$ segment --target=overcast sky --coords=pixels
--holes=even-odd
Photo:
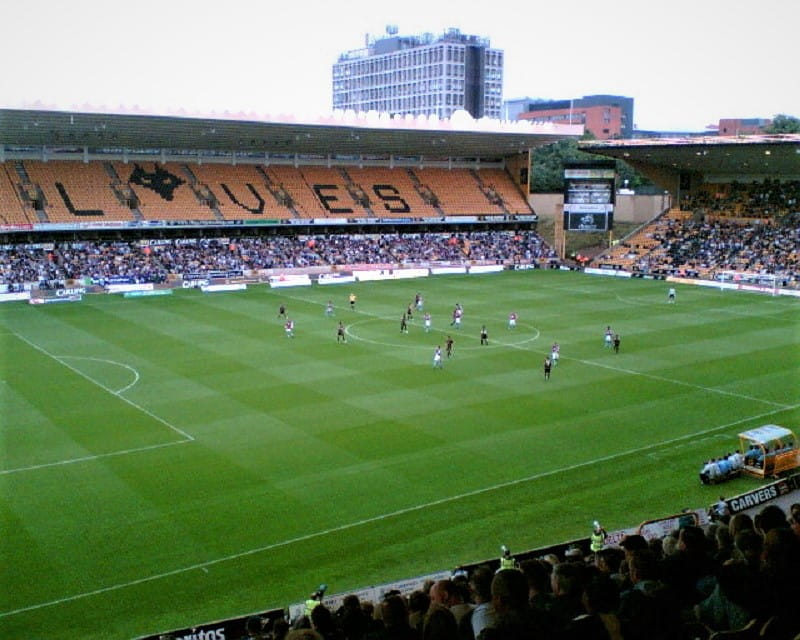
[[[489,38],[493,47],[505,50],[504,99],[523,97],[562,99],[600,93],[634,97],[634,122],[639,129],[700,130],[724,117],[771,117],[780,112],[800,117],[800,78],[799,74],[800,4],[797,0],[571,0],[565,1],[417,0],[298,0],[229,0],[225,2],[149,0],[110,3],[97,0],[4,1],[0,16],[0,107],[30,106],[38,101],[58,108],[137,107],[160,113],[186,112],[321,115],[331,112],[331,67],[341,52],[364,47],[365,35],[384,35],[386,24],[398,25],[400,34],[439,33],[450,27]]]

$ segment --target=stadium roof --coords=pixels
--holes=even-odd
[[[714,136],[675,138],[595,141],[579,143],[581,150],[600,155],[621,159],[637,167],[652,167],[675,172],[696,172],[709,177],[718,176],[758,176],[789,179],[800,179],[800,134],[764,134],[736,137]]]
[[[402,118],[373,114],[344,114],[302,122],[290,117],[261,120],[253,114],[236,114],[230,119],[220,118],[16,109],[0,109],[0,143],[8,151],[22,147],[83,150],[156,149],[247,153],[354,156],[363,155],[388,156],[475,158],[494,158],[510,156],[567,138],[576,138],[584,132],[581,126],[546,123],[503,122],[487,120],[474,120],[467,114],[457,114],[449,120],[407,117]]]

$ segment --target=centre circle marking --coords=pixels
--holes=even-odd
[[[425,345],[391,342],[376,340],[359,335],[351,331],[353,327],[373,322],[392,322],[384,318],[367,318],[348,324],[345,328],[345,334],[350,338],[374,345],[399,348],[430,349],[431,345]],[[491,336],[489,345],[458,346],[458,351],[504,347],[509,348],[518,348],[524,345],[537,340],[540,336],[540,330],[532,325],[517,321],[517,327],[525,326],[535,334],[520,341],[512,342],[492,341]],[[464,335],[463,329],[456,329],[449,331],[439,328],[432,328],[430,333],[438,333],[444,336],[448,334],[453,336]],[[512,333],[517,330],[509,330],[508,333]],[[475,337],[476,343],[480,339]],[[424,330],[420,326],[420,332]]]

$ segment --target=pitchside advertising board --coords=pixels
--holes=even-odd
[[[564,175],[564,228],[568,231],[607,231],[612,228],[615,199],[615,182],[616,176],[615,163],[611,161],[598,161],[594,162],[565,162]]]
[[[97,286],[77,286],[71,287],[52,289],[32,289],[30,293],[29,304],[44,304],[74,302],[81,302],[83,294],[102,292],[104,288]]]

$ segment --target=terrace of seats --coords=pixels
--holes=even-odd
[[[752,241],[761,244],[756,235],[770,236],[765,242],[774,243],[776,250],[787,255],[788,264],[796,263],[797,250],[775,230],[794,227],[793,218],[800,214],[800,181],[783,181],[765,180],[761,182],[705,185],[696,192],[681,199],[680,208],[672,209],[595,259],[594,263],[632,270],[639,268],[658,269],[678,272],[690,270],[698,275],[707,275],[714,267],[735,270],[753,270],[770,268],[766,262],[752,259],[752,255],[733,255],[737,252],[728,251],[727,265],[720,267],[723,251],[717,251],[719,260],[703,261],[686,259],[692,242],[705,233],[701,226],[717,226],[719,231],[729,237],[733,233],[740,236],[740,244]]]
[[[0,224],[30,224],[35,221],[35,215],[31,212],[27,212],[15,189],[16,179],[16,175],[14,167],[11,162],[0,163]]]
[[[25,161],[24,166],[32,184],[38,185],[45,199],[45,211],[48,221],[56,223],[95,220],[99,218],[124,221],[132,220],[133,216],[130,209],[119,202],[111,187],[112,181],[102,164],[61,161],[42,162],[38,161]]]
[[[251,165],[207,164],[203,165],[191,165],[191,171],[197,177],[201,192],[205,186],[216,201],[217,208],[225,219],[287,219],[295,216],[289,202],[281,204],[273,193],[274,191],[280,195],[279,185],[267,185],[267,175],[258,167]]]
[[[676,221],[680,221],[690,218],[692,213],[673,208],[649,224],[639,229],[616,245],[607,252],[597,257],[595,261],[603,264],[630,271],[635,270],[642,264],[647,263],[654,264],[669,261],[662,243],[669,229]]]
[[[469,170],[463,169],[456,170],[433,168],[413,169],[414,176],[437,197],[439,207],[445,215],[500,215],[505,213],[502,206],[491,202],[487,194],[482,191],[479,183]]]
[[[112,166],[123,183],[128,185],[139,200],[138,209],[146,220],[212,220],[216,218],[214,211],[209,206],[202,204],[189,185],[190,177],[181,165],[177,163],[132,162],[127,164],[115,161]]]
[[[0,182],[0,213],[6,223],[55,222],[81,222],[94,219],[119,221],[146,220],[239,220],[342,217],[353,218],[439,218],[443,216],[529,214],[531,210],[522,194],[503,169],[486,169],[479,172],[466,169],[347,168],[238,165],[129,162],[24,161],[31,196],[44,200],[44,216],[38,215],[18,194],[17,186],[22,182],[13,164],[5,163]],[[124,200],[134,200],[133,211]]]
[[[405,169],[398,168],[394,169],[374,167],[376,168],[348,168],[347,172],[351,178],[369,197],[374,215],[378,217],[410,217],[435,218],[441,216],[441,212],[423,198],[409,172]],[[387,189],[378,187],[379,196],[376,192],[376,185],[392,187]]]
[[[331,168],[307,166],[300,169],[301,174],[312,197],[317,200],[325,215],[329,217],[345,216],[362,218],[371,216],[368,203],[357,201],[358,191],[346,178],[338,168]]]
[[[605,254],[594,259],[593,264],[636,272],[660,275],[674,275],[712,279],[717,272],[728,271],[780,275],[788,287],[800,282],[800,232],[795,221],[800,213],[791,218],[754,221],[736,217],[712,216],[707,219],[697,219],[693,212],[672,210],[634,234]]]
[[[800,181],[783,181],[765,180],[760,182],[744,183],[734,181],[728,184],[712,184],[704,185],[695,192],[684,197],[681,203],[681,209],[695,212],[706,217],[745,218],[749,219],[758,218],[766,220],[777,218],[800,210]]]
[[[501,198],[506,209],[509,213],[517,215],[530,215],[532,210],[528,202],[523,194],[513,181],[507,172],[502,169],[483,169],[477,173],[484,185],[494,192]]]
[[[266,174],[272,183],[288,195],[293,202],[293,206],[300,218],[324,218],[331,214],[324,208],[310,186],[304,173],[298,168],[283,166],[272,166],[265,169]],[[326,175],[323,183],[330,184],[333,179],[330,175]]]

